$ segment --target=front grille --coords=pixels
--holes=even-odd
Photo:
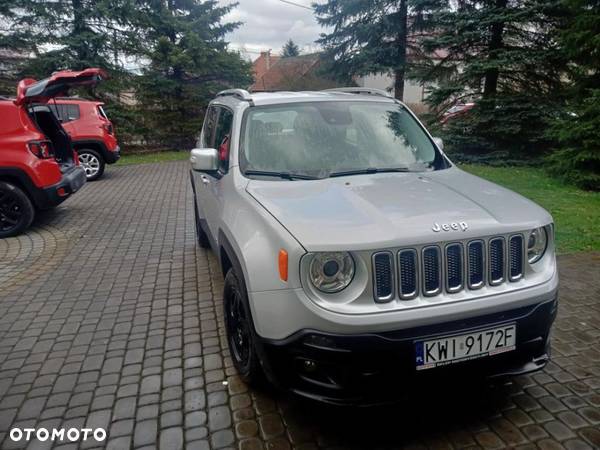
[[[483,241],[473,241],[468,244],[468,269],[469,289],[477,289],[483,286],[484,282],[484,275],[485,271],[484,264],[484,245]]]
[[[523,251],[523,237],[520,235],[515,235],[510,238],[509,255],[509,273],[510,281],[517,281],[522,277],[523,273],[523,258],[524,260]]]
[[[489,241],[489,283],[492,285],[496,285],[501,284],[504,280],[504,270],[505,266],[504,249],[504,238],[494,238]]]
[[[419,251],[413,248],[401,249],[395,256],[389,251],[376,252],[372,256],[374,299],[379,302],[389,302],[395,298],[395,285],[397,285],[398,299],[409,300],[419,296],[436,296],[444,290],[448,293],[456,293],[465,289],[476,290],[486,285],[495,286],[508,281],[515,282],[524,276],[524,240],[521,234],[516,234],[509,237],[496,236],[485,240],[473,240],[465,243],[457,242],[448,244],[441,248],[436,245],[426,246]]]
[[[415,298],[418,292],[418,275],[417,252],[413,249],[409,249],[405,250],[401,250],[398,255],[399,277],[399,297],[404,300]]]
[[[438,247],[433,246],[423,249],[423,293],[428,296],[432,296],[438,294],[441,289],[441,264],[440,251]]]
[[[462,245],[458,243],[447,245],[446,250],[446,287],[448,292],[457,292],[461,290],[463,286],[463,250]]]
[[[394,295],[393,257],[391,252],[380,252],[373,255],[372,261],[374,270],[373,275],[374,290],[375,300],[379,302],[383,302],[391,300]]]

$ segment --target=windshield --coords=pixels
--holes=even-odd
[[[368,173],[394,169],[416,171],[433,170],[445,167],[444,160],[422,128],[402,105],[394,103],[338,101],[288,104],[248,108],[240,158],[243,171],[250,173],[254,171],[309,175],[315,177],[324,177],[344,172]]]

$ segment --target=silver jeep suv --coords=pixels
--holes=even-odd
[[[264,375],[272,382],[305,396],[334,403],[363,402],[388,396],[394,387],[410,385],[407,380],[468,370],[470,376],[494,376],[520,374],[540,369],[548,362],[550,329],[557,310],[558,273],[556,268],[552,217],[546,211],[522,196],[458,169],[443,153],[441,140],[434,139],[406,106],[378,90],[348,88],[316,92],[254,93],[236,89],[221,92],[209,105],[197,148],[191,151],[191,175],[198,242],[218,255],[225,279],[223,303],[227,337],[234,365],[243,378],[252,383]]]

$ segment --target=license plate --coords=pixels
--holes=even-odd
[[[509,324],[504,326],[492,328],[471,333],[415,342],[416,352],[416,370],[422,370],[497,354],[514,350],[516,342],[516,324]]]

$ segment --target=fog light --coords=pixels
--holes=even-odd
[[[67,195],[68,195],[65,189],[61,187],[62,188],[58,188],[57,191],[58,196],[63,197]]]

